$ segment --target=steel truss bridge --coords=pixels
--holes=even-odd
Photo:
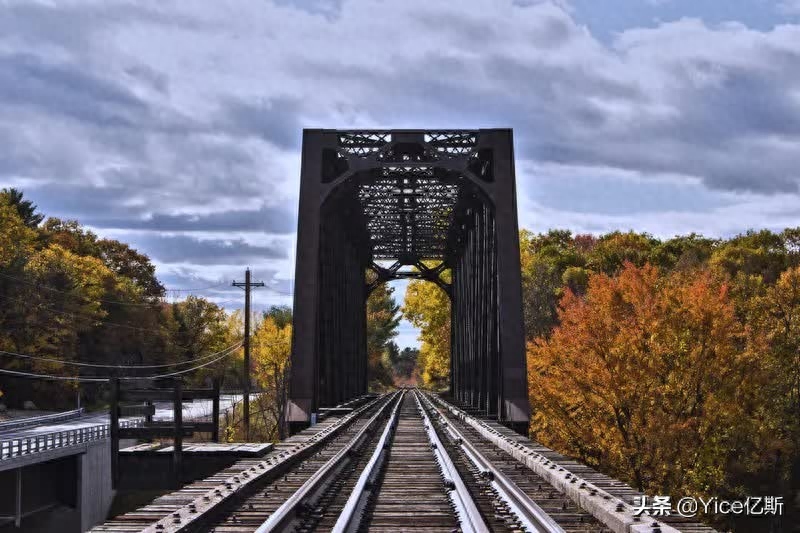
[[[294,328],[288,419],[295,431],[307,425],[323,409],[363,394],[367,391],[367,369],[365,305],[370,292],[382,283],[401,278],[425,279],[435,284],[449,296],[451,307],[451,345],[450,384],[453,397],[467,406],[520,430],[526,430],[529,417],[527,390],[512,132],[508,129],[473,130],[305,130],[303,141],[294,307]]]
[[[215,474],[193,482],[134,511],[122,514],[91,530],[106,533],[272,532],[307,531],[543,532],[554,533],[715,533],[690,518],[637,516],[635,499],[643,495],[626,485],[526,438],[528,408],[512,142],[511,130],[437,131],[408,130],[374,131],[305,130],[303,142],[289,417],[294,434],[260,457],[243,458]],[[451,307],[451,392],[445,396],[410,388],[379,395],[367,395],[366,304],[369,294],[382,283],[403,277],[433,282],[449,296]]]

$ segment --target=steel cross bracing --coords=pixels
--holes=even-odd
[[[367,387],[365,299],[379,284],[404,277],[430,280],[448,294],[451,304],[451,389],[456,398],[481,412],[523,429],[528,419],[512,133],[507,129],[477,130],[388,130],[376,131],[304,130],[295,289],[292,365],[288,419],[296,429],[310,423],[319,409],[365,393]]]

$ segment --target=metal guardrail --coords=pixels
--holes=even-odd
[[[27,417],[0,422],[0,432],[2,432],[28,426],[45,424],[78,418],[84,414],[85,409],[81,408],[80,409],[31,417]]]
[[[99,424],[91,426],[57,431],[33,435],[0,440],[0,461],[42,452],[110,438],[110,424]],[[136,420],[128,420],[120,422],[120,427],[137,427],[143,422],[137,418]]]

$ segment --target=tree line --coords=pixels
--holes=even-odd
[[[150,376],[188,369],[201,364],[213,363],[181,376],[189,386],[208,386],[217,379],[224,389],[242,389],[243,349],[229,349],[243,338],[243,317],[241,311],[229,311],[204,297],[187,294],[172,302],[166,302],[167,291],[158,279],[154,265],[146,255],[117,240],[100,238],[77,221],[45,216],[21,191],[3,188],[0,192],[0,370],[10,371],[0,374],[0,401],[9,407],[20,407],[29,400],[41,409],[56,410],[74,408],[79,393],[85,406],[102,408],[108,400],[108,384],[77,379]],[[261,313],[254,313],[251,348],[253,386],[261,392],[254,402],[252,439],[272,440],[284,437],[286,432],[280,416],[286,406],[292,329],[292,312],[290,307],[274,306]],[[372,292],[367,310],[369,373],[373,388],[391,386],[395,366],[391,355],[397,348],[392,339],[397,335],[398,310],[390,287],[384,285]],[[226,437],[231,440],[241,440],[241,405],[227,415]],[[40,376],[77,378],[72,380],[45,379]],[[215,362],[217,353],[229,354]]]
[[[531,413],[530,437],[652,494],[740,499],[749,496],[782,496],[788,513],[783,524],[799,521],[800,475],[800,227],[779,232],[752,231],[727,239],[714,239],[695,234],[662,240],[644,233],[614,232],[600,236],[576,235],[559,229],[540,234],[522,231],[520,237]],[[425,384],[441,388],[448,380],[449,309],[446,296],[431,283],[411,282],[402,309],[421,332],[420,372]],[[764,517],[716,517],[717,525],[741,531],[766,531]]]
[[[559,229],[540,234],[521,231],[520,240],[533,438],[652,494],[715,496],[722,498],[770,495],[783,496],[791,514],[800,495],[800,227],[779,232],[753,231],[727,239],[714,239],[695,234],[663,240],[644,233],[615,232],[600,236],[576,235]],[[169,303],[150,258],[122,242],[101,238],[74,221],[45,216],[16,189],[0,190],[0,369],[23,373],[81,378],[148,375],[161,371],[110,366],[167,365],[164,371],[192,366],[237,344],[243,333],[241,311],[230,312],[205,298],[191,295]],[[448,385],[450,312],[448,298],[437,286],[423,281],[411,281],[400,306],[387,284],[374,289],[367,302],[367,347],[370,385],[374,390],[416,381],[438,389]],[[286,435],[279,416],[286,404],[291,336],[291,308],[275,307],[254,317],[252,349],[254,383],[263,394],[254,406],[255,437],[270,441]],[[11,377],[0,375],[2,402],[15,407],[30,399],[41,408],[58,409],[73,407],[77,390],[91,407],[106,402],[104,384]],[[184,376],[190,385],[205,385],[217,378],[227,388],[241,388],[242,351],[238,347],[217,362]],[[401,349],[394,343],[401,314],[420,330],[421,349]],[[240,439],[240,410],[229,414],[227,438]],[[746,527],[746,519],[737,517],[726,526]],[[109,366],[71,366],[75,361]]]
[[[64,220],[38,213],[35,205],[15,189],[3,189],[0,193],[0,360],[0,368],[22,373],[88,379],[112,376],[138,376],[164,373],[191,366],[191,362],[230,347],[241,337],[234,320],[219,306],[202,297],[188,296],[174,303],[164,301],[165,289],[155,275],[155,268],[148,257],[120,241],[100,238],[73,220]],[[75,392],[81,389],[84,401],[90,405],[104,401],[105,387],[101,384],[41,379],[12,377],[7,373],[2,375],[3,400],[13,407],[32,400],[41,409],[59,409],[75,406]],[[224,363],[207,367],[186,377],[192,382],[203,383],[214,377],[230,381],[236,378]],[[159,369],[113,368],[113,366],[161,365]],[[96,366],[80,366],[72,363],[89,363]]]
[[[544,235],[522,234],[524,288],[529,345],[528,352],[529,387],[533,414],[531,429],[532,437],[623,479],[652,494],[711,496],[729,499],[769,495],[782,496],[790,514],[784,518],[787,525],[797,518],[797,500],[800,489],[800,227],[779,232],[753,231],[728,239],[711,239],[693,235],[661,241],[645,234],[615,232],[598,238],[554,231]],[[765,526],[765,518],[718,517],[722,526],[756,530]]]

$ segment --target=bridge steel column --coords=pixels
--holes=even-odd
[[[495,206],[495,224],[497,268],[497,295],[499,330],[499,366],[500,378],[495,381],[501,387],[496,395],[500,419],[507,422],[516,430],[526,434],[530,416],[527,383],[527,371],[521,283],[521,268],[513,144],[511,130],[495,130],[484,135],[488,145],[493,146],[494,179],[492,195]]]
[[[287,418],[293,431],[307,425],[319,408],[332,406],[367,392],[366,297],[377,284],[402,277],[431,280],[448,293],[451,304],[451,340],[450,387],[455,399],[522,432],[529,423],[512,132],[507,129],[442,131],[402,130],[370,131],[304,130],[294,304],[293,345]],[[393,261],[392,267],[381,266],[380,261]],[[370,269],[375,275],[372,281],[367,279]]]
[[[333,187],[323,177],[331,174],[330,154],[338,148],[338,134],[332,131],[305,130],[303,138],[300,197],[294,296],[292,352],[290,375],[290,397],[286,417],[292,431],[306,426],[321,406],[330,406],[365,393],[367,389],[366,335],[364,308],[367,293],[364,281],[366,254],[353,243],[346,224],[347,212],[338,212],[333,205],[325,206],[325,199]]]
[[[323,183],[317,177],[322,173],[322,153],[325,148],[336,148],[336,134],[320,135],[304,130],[301,163],[300,197],[298,217],[297,246],[294,288],[292,351],[290,375],[291,399],[287,408],[287,420],[291,423],[306,424],[318,407],[318,320],[319,287],[321,283],[319,266],[321,219],[319,200]]]

